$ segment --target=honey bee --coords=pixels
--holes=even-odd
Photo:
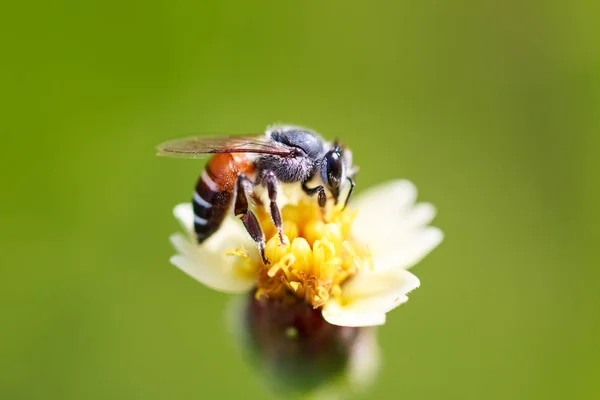
[[[257,244],[264,262],[268,263],[264,254],[265,238],[257,218],[248,205],[256,186],[265,188],[268,196],[270,216],[283,243],[283,223],[277,200],[279,183],[299,183],[303,191],[310,196],[316,195],[320,208],[326,207],[329,192],[334,203],[338,204],[341,192],[348,186],[343,206],[345,207],[355,186],[353,176],[356,170],[352,165],[352,153],[336,141],[328,142],[315,132],[296,126],[272,126],[262,135],[227,136],[215,137],[193,137],[168,141],[158,146],[158,155],[187,158],[200,158],[212,155],[198,181],[193,196],[194,227],[198,243],[202,243],[217,231],[232,205],[235,216],[239,217],[250,236]]]

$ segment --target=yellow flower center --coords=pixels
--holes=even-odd
[[[243,249],[230,250],[228,254],[244,258],[246,267],[257,272],[257,296],[272,299],[299,299],[316,308],[320,307],[331,297],[340,296],[342,284],[362,269],[372,267],[371,257],[366,248],[355,241],[351,235],[351,228],[356,212],[348,209],[343,210],[338,206],[332,206],[325,213],[318,205],[315,198],[303,198],[296,204],[289,204],[282,208],[283,227],[285,243],[282,244],[268,213],[262,207],[258,207],[255,211],[267,239],[265,254],[270,263],[265,265],[261,262],[252,261]],[[258,264],[252,266],[246,263]]]

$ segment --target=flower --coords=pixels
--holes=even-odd
[[[186,273],[207,286],[223,292],[242,293],[256,288],[256,297],[287,302],[301,301],[321,311],[324,319],[330,324],[342,326],[373,326],[385,323],[386,313],[408,300],[407,294],[419,286],[419,279],[407,270],[418,262],[442,241],[443,235],[439,228],[428,226],[437,212],[430,203],[415,204],[417,190],[410,181],[397,180],[374,187],[355,199],[346,209],[332,205],[323,213],[314,198],[299,195],[295,201],[281,201],[285,243],[281,242],[267,212],[260,205],[254,209],[267,239],[265,253],[269,263],[264,265],[256,248],[240,221],[234,218],[226,218],[219,230],[201,245],[196,244],[193,233],[193,212],[190,204],[181,204],[175,207],[174,212],[188,234],[173,234],[170,239],[179,254],[172,257],[171,262]]]

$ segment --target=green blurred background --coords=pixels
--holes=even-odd
[[[6,3],[1,13],[2,53],[0,241],[0,396],[4,399],[58,399],[273,398],[233,344],[224,320],[229,296],[208,290],[169,265],[169,234],[179,229],[170,212],[175,203],[188,200],[203,162],[156,158],[153,147],[163,140],[192,134],[261,132],[268,124],[279,121],[311,126],[328,138],[339,137],[353,149],[360,168],[358,189],[401,176],[415,181],[421,200],[434,202],[440,213],[435,222],[446,234],[445,242],[413,270],[423,284],[378,333],[386,362],[371,398],[542,399],[597,398],[600,387],[600,284],[600,273],[584,249],[595,225],[585,207],[592,206],[591,166],[583,161],[597,149],[600,68],[597,2],[527,2],[515,1],[373,1],[241,2],[75,1]]]

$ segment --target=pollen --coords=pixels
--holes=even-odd
[[[320,307],[331,298],[339,296],[344,283],[362,269],[373,268],[370,254],[366,248],[355,241],[351,235],[352,224],[357,212],[337,206],[330,207],[326,212],[320,208],[314,198],[303,198],[296,204],[289,204],[283,207],[282,212],[284,239],[282,243],[268,213],[259,207],[256,213],[267,240],[265,250],[265,254],[270,263],[264,264],[259,260],[253,261],[259,264],[252,267],[257,273],[257,290],[256,294],[257,298],[280,299],[286,301],[295,301],[300,300],[316,308]],[[245,251],[238,249],[228,251],[228,254],[244,258],[246,263],[251,262]]]

